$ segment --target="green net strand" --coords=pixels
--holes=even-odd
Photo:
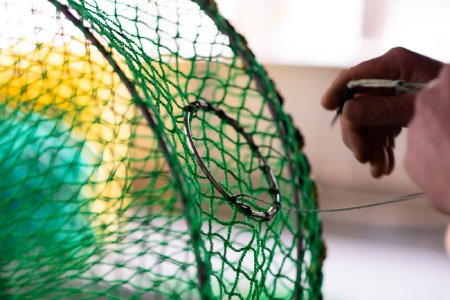
[[[0,182],[0,299],[320,299],[325,248],[321,236],[321,224],[317,213],[302,214],[299,210],[317,209],[317,193],[303,149],[302,136],[282,107],[282,98],[264,68],[258,63],[245,40],[220,13],[214,1],[164,0],[21,0],[0,0]]]

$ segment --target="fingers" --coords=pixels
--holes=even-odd
[[[372,156],[369,160],[371,169],[371,175],[375,178],[379,178],[384,175],[388,175],[394,170],[395,163],[394,147],[390,141],[394,138],[389,134],[386,135],[384,131],[377,131],[372,134],[371,143],[373,146]],[[390,132],[387,128],[385,132]]]
[[[323,107],[330,110],[334,110],[339,106],[340,98],[344,93],[348,82],[353,80],[364,79],[372,79],[370,78],[379,79],[379,78],[386,79],[399,79],[400,71],[393,62],[395,60],[388,51],[385,55],[363,62],[349,69],[343,71],[337,76],[323,96],[322,99],[322,103]]]
[[[352,151],[357,160],[363,163],[370,162],[372,176],[377,178],[391,173],[395,165],[394,149],[395,145],[395,138],[400,132],[402,127],[409,123],[414,113],[414,96],[403,94],[395,95],[392,90],[387,89],[363,90],[358,89],[354,98],[347,101],[343,109],[343,114],[340,119],[343,141]],[[341,98],[346,93],[348,81],[363,79],[380,79],[403,80],[409,82],[425,83],[437,77],[443,63],[402,48],[394,48],[381,56],[367,61],[347,70],[342,71],[335,79],[323,96],[321,101],[324,108],[331,110],[337,109],[341,103]]]
[[[344,143],[353,153],[356,159],[362,163],[369,163],[370,167],[371,175],[376,178],[392,173],[395,166],[395,157],[394,153],[396,136],[400,133],[402,127],[369,127],[356,125],[341,117],[341,126],[342,136]]]
[[[340,118],[341,128],[341,133],[344,144],[352,151],[355,157],[359,162],[364,163],[368,161],[371,155],[370,145],[367,140],[367,132],[366,128],[353,124],[344,118]]]
[[[379,96],[367,95],[358,97],[347,101],[344,106],[343,115],[351,122],[359,125],[372,126],[405,126],[411,119],[414,113],[414,95],[403,94],[396,96]]]
[[[373,155],[370,161],[370,171],[371,175],[375,178],[379,178],[387,172],[388,160],[388,156],[384,147],[378,147],[373,150]]]
[[[340,100],[345,91],[347,83],[352,80],[365,79],[380,79],[403,80],[413,82],[420,82],[424,83],[430,81],[438,75],[440,70],[443,65],[442,62],[437,61],[406,49],[399,47],[390,50],[381,56],[361,63],[349,69],[343,71],[338,75],[324,94],[321,101],[323,107],[330,110],[334,110],[339,106]]]
[[[369,162],[371,167],[371,175],[376,178],[392,173],[395,165],[395,157],[394,152],[395,142],[395,138],[400,132],[402,127],[407,125],[414,113],[414,97],[406,94],[397,96],[361,96],[347,102],[344,107],[343,116],[341,119],[341,132],[344,143],[352,150],[356,159],[362,163]]]
[[[345,70],[340,72],[334,80],[329,88],[325,92],[321,99],[321,103],[324,108],[330,110],[334,110],[338,108],[340,104],[341,97],[345,94],[346,88],[347,83],[352,80],[352,76],[350,70]]]
[[[341,132],[344,143],[350,148],[356,159],[362,163],[369,162],[371,175],[376,178],[392,173],[395,166],[395,157],[394,152],[396,136],[400,133],[402,127],[406,126],[414,114],[414,96],[406,94],[394,96],[383,96],[367,95],[359,96],[346,102],[341,119]]]

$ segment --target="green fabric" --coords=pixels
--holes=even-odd
[[[321,299],[322,267],[325,252],[321,235],[321,224],[317,213],[303,214],[292,210],[317,208],[316,191],[307,159],[302,151],[303,139],[282,107],[282,99],[263,67],[257,61],[244,40],[221,15],[213,1],[165,0],[135,0],[131,1],[95,0],[62,1],[52,0],[1,0],[0,25],[0,184],[0,297],[9,299]],[[272,205],[274,191],[256,151],[261,153],[274,175],[281,198],[281,208],[270,221],[252,217],[220,193],[201,168],[187,140],[184,118],[188,105],[196,101],[212,104],[240,126],[236,127],[210,111],[197,111],[189,122],[195,147],[207,168],[225,190],[239,201],[254,210],[265,211]],[[254,140],[258,150],[247,142],[246,133]]]

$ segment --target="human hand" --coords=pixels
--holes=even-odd
[[[369,162],[371,167],[371,175],[376,178],[392,173],[395,163],[395,159],[393,150],[395,146],[395,139],[403,127],[407,125],[414,113],[414,95],[399,93],[391,89],[379,90],[381,89],[366,89],[356,90],[355,97],[345,103],[340,121],[342,138],[345,144],[353,153],[357,160],[363,163]],[[334,110],[338,108],[342,96],[345,92],[347,83],[352,80],[365,79],[389,79],[417,83],[425,83],[435,78],[439,73],[443,63],[402,48],[395,48],[390,50],[385,54],[377,58],[362,63],[340,73],[322,97],[322,104],[325,109]]]
[[[410,176],[417,185],[425,192],[437,209],[445,213],[450,214],[450,161],[449,157],[450,151],[450,65],[445,65],[442,69],[437,79],[431,82],[429,86],[420,93],[417,97],[415,114],[409,126],[408,137],[408,143],[405,161],[405,167]]]

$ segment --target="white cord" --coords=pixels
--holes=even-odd
[[[427,85],[424,83],[411,83],[400,80],[375,79],[363,79],[351,81],[346,84],[349,89],[354,89],[358,87],[375,88],[392,88],[406,93],[415,94],[417,93]]]

